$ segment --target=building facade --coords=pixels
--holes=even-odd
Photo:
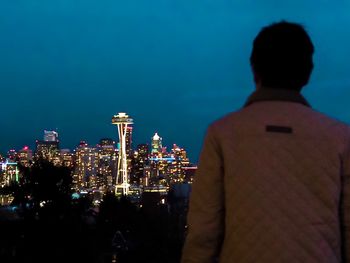
[[[78,191],[85,188],[96,188],[96,176],[98,169],[98,153],[97,149],[88,145],[85,141],[81,141],[75,150],[75,168],[73,174],[73,182],[74,188]]]

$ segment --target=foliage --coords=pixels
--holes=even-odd
[[[47,160],[39,159],[32,166],[28,167],[20,166],[20,173],[21,175],[18,184],[11,185],[10,188],[14,196],[13,204],[32,207],[34,210],[38,210],[42,206],[49,206],[57,208],[63,208],[63,206],[70,204],[72,183],[71,170],[66,167],[56,166]]]

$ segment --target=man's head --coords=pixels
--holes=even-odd
[[[307,84],[313,68],[313,63],[312,56],[314,51],[314,47],[309,36],[302,26],[298,24],[286,22],[279,22],[263,28],[254,40],[253,47],[250,60],[252,67],[256,84],[259,86],[271,88],[285,88],[300,91],[303,86]]]

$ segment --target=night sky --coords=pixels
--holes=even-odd
[[[350,1],[292,0],[288,1],[268,0],[129,0],[125,1],[115,0],[0,0],[0,73],[1,101],[0,152],[4,153],[10,148],[18,149],[26,145],[33,146],[35,139],[42,139],[44,129],[58,129],[62,148],[74,148],[82,139],[93,145],[104,137],[117,138],[116,126],[110,125],[112,114],[125,111],[135,119],[134,144],[148,142],[155,131],[159,133],[165,145],[179,144],[187,149],[192,160],[197,160],[203,137],[207,125],[224,114],[239,109],[254,87],[250,70],[249,57],[253,40],[261,27],[282,19],[301,23],[305,25],[315,44],[315,69],[310,83],[305,89],[304,93],[314,107],[327,114],[350,123],[350,74]]]

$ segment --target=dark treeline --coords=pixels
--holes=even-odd
[[[118,198],[112,193],[106,193],[98,209],[93,206],[92,197],[88,195],[78,199],[72,199],[71,185],[72,187],[71,172],[68,168],[58,167],[41,159],[31,167],[21,167],[21,177],[19,183],[3,189],[3,193],[11,193],[15,198],[6,215],[3,208],[0,217],[1,228],[0,243],[0,262],[134,262],[179,262],[184,238],[185,213],[186,207],[169,195],[169,203],[174,205],[169,206],[150,201],[145,203],[141,209],[126,198]],[[12,210],[16,208],[19,217],[14,217]]]

